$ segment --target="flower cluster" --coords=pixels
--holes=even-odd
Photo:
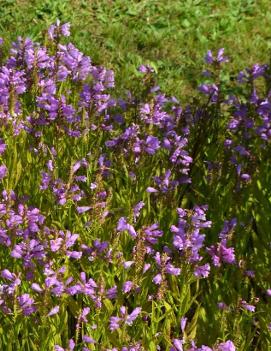
[[[268,271],[270,264],[270,221],[266,211],[270,211],[270,166],[269,157],[271,118],[270,91],[266,92],[258,82],[258,78],[266,80],[266,86],[270,87],[270,74],[268,65],[256,65],[241,72],[232,88],[224,76],[224,66],[229,60],[221,48],[216,55],[208,50],[205,61],[209,68],[204,73],[204,80],[191,103],[183,108],[177,98],[165,95],[157,84],[155,72],[150,65],[140,65],[138,88],[143,86],[142,91],[129,91],[119,97],[112,70],[97,65],[69,42],[70,26],[58,21],[49,28],[44,45],[18,37],[0,68],[0,267],[0,315],[3,319],[0,346],[8,338],[16,351],[31,343],[34,351],[44,346],[57,351],[88,350],[124,351],[159,350],[184,351],[228,351],[245,350],[251,347],[264,350],[270,349],[269,324],[264,322],[270,308],[270,288]]]

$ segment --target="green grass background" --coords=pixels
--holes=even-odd
[[[231,57],[230,68],[233,73],[255,63],[264,63],[269,62],[271,43],[271,8],[269,0],[147,0],[138,1],[132,0],[58,0],[32,1],[0,0],[0,34],[8,42],[15,39],[18,35],[30,37],[41,42],[45,29],[58,18],[63,22],[70,22],[72,30],[72,41],[85,53],[89,54],[92,58],[94,63],[105,65],[115,70],[117,81],[120,89],[131,88],[133,84],[133,77],[136,73],[136,68],[143,63],[150,63],[157,69],[159,85],[168,93],[175,95],[183,100],[189,96],[198,83],[203,65],[203,57],[208,49],[216,50],[221,47],[225,47],[227,54]]]

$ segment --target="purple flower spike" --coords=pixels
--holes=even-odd
[[[110,323],[109,327],[110,331],[113,331],[119,328],[120,328],[120,323],[122,320],[122,319],[116,316],[112,316],[114,317],[110,317]]]
[[[142,201],[141,201],[135,205],[133,209],[134,223],[136,220],[140,215],[141,210],[145,205],[146,204]]]

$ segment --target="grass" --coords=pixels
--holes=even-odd
[[[114,69],[119,87],[124,89],[133,87],[133,76],[137,74],[136,69],[141,63],[149,63],[154,66],[158,74],[158,81],[163,90],[182,99],[186,99],[197,85],[203,62],[202,58],[208,49],[216,50],[221,47],[225,47],[227,54],[235,58],[230,62],[230,70],[234,72],[256,62],[262,63],[269,61],[271,42],[271,35],[269,27],[271,12],[268,0],[229,0],[225,1],[189,0],[185,1],[167,0],[123,1],[97,0],[89,1],[83,0],[63,1],[57,0],[35,1],[1,0],[0,4],[2,9],[0,16],[0,35],[11,41],[23,33],[36,40],[42,40],[45,29],[58,18],[63,22],[67,21],[71,23],[73,32],[71,40],[84,52],[92,57],[94,62]]]

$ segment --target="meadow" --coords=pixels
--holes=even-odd
[[[270,32],[268,25],[271,14],[267,1],[160,1],[24,1],[5,0],[0,2],[0,197],[0,350],[15,351],[90,351],[268,351],[271,347],[271,215],[271,164],[270,160],[271,104]]]

